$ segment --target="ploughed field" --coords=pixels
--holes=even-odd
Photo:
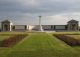
[[[0,57],[80,57],[80,45],[78,43],[80,37],[79,33],[80,35],[80,33],[73,32],[65,33],[64,32],[58,33],[46,33],[42,32],[42,33],[37,32],[33,33],[26,32],[22,33],[18,32],[14,33],[16,32],[9,32],[4,33],[0,33]],[[68,39],[65,39],[66,38]]]

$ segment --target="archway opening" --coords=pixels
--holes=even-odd
[[[8,31],[9,29],[7,24],[5,24],[4,27],[4,31]]]

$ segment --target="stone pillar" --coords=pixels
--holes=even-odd
[[[41,23],[41,16],[39,16],[39,26],[38,30],[41,31],[43,31]]]
[[[71,27],[69,23],[68,25],[68,29],[70,32]]]

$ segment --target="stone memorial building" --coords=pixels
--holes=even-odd
[[[79,21],[73,20],[69,20],[71,21],[68,21],[66,25],[41,25],[44,32],[45,31],[79,31]],[[39,28],[38,29],[39,25],[33,25],[35,26],[27,25],[14,25],[11,21],[7,20],[5,20],[1,22],[1,31],[23,31],[32,30],[36,30],[36,32]]]
[[[13,26],[12,22],[8,20],[5,20],[1,22],[1,30],[4,31],[12,31],[12,24]]]

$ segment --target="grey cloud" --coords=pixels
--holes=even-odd
[[[15,0],[14,1],[10,0],[6,1],[8,0],[4,1],[6,0],[2,1],[2,3],[0,0],[0,11],[5,11],[12,12],[10,11],[15,12],[17,11],[18,13],[18,11],[24,13],[32,13],[36,14],[37,12],[37,14],[42,13],[51,13],[52,11],[53,14],[58,13],[65,12],[71,10],[69,11],[74,11],[78,10],[79,12],[80,6],[79,8],[80,3],[79,2],[77,3],[69,3],[62,0],[62,2],[60,1],[56,1],[52,0],[54,1],[50,0],[45,1],[47,0],[41,0],[41,3],[39,0],[39,4],[35,5],[32,5],[28,4],[24,5],[18,2],[18,0],[17,1]],[[69,0],[69,2],[70,2],[70,1]],[[75,6],[74,7],[74,5],[75,5]]]
[[[35,0],[35,3],[32,4],[27,2],[30,2],[30,0],[0,0],[0,19],[2,19],[8,16],[9,17],[10,17],[15,20],[17,19],[18,20],[24,20],[22,19],[26,20],[30,20],[30,23],[32,19],[33,21],[34,17],[32,16],[36,16],[35,17],[39,15],[46,15],[44,16],[49,15],[55,15],[63,13],[76,12],[80,12],[80,1],[78,0]],[[38,18],[34,19],[37,20],[37,19]]]

